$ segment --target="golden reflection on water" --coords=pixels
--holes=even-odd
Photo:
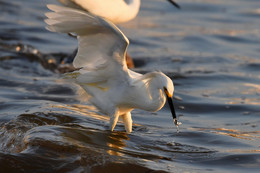
[[[242,104],[240,103],[244,104],[255,105],[260,105],[260,102],[258,102],[258,99],[252,98],[232,98],[232,101],[229,101],[228,104]]]
[[[99,120],[105,121],[109,121],[110,119],[110,117],[105,115],[103,115],[100,113],[99,112],[95,106],[89,105],[74,104],[72,105],[54,105],[53,107],[66,109],[77,112],[84,116],[88,116]],[[118,121],[118,122],[123,123],[123,122],[120,117]],[[136,126],[140,126],[141,125],[135,123],[132,125]]]
[[[124,147],[126,147],[126,143],[125,141],[129,140],[129,138],[125,132],[117,132],[103,131],[101,134],[97,133],[93,134],[95,137],[92,138],[99,138],[99,140],[103,142],[107,146],[107,150],[106,152],[110,155],[118,156],[122,156],[124,155],[122,151],[124,150]],[[94,106],[88,105],[87,105],[74,104],[69,106],[67,105],[55,105],[55,107],[60,108],[67,109],[78,112],[79,113],[84,116],[88,116],[99,120],[105,121],[109,121],[109,117],[107,116],[100,115],[99,116],[98,111]],[[74,141],[73,143],[76,144],[77,142],[77,146],[81,146],[79,142]]]
[[[247,153],[245,154],[250,153],[260,153],[260,150],[250,150],[236,149],[230,149],[232,150],[227,150],[224,152],[235,153]]]
[[[260,91],[260,85],[251,83],[241,83],[239,86],[239,84],[236,86],[229,87],[231,91],[239,92],[240,96],[242,93],[242,96],[240,97],[234,97],[230,99],[231,100],[226,103],[229,104],[246,104],[251,105],[260,106],[260,98],[256,96],[259,95]],[[255,94],[255,97],[251,97],[254,96]],[[251,98],[248,98],[249,97]]]
[[[121,132],[111,132],[111,134],[105,134],[108,135],[107,139],[104,139],[104,141],[108,147],[107,153],[110,155],[118,156],[122,156],[125,155],[121,152],[120,152],[126,145],[125,140],[129,140],[129,139],[126,134],[127,133]],[[67,107],[71,110],[76,111],[88,116],[92,117],[96,119],[105,121],[109,121],[110,117],[106,116],[99,115],[97,110],[94,106],[86,105],[75,104],[69,107]],[[108,133],[110,133],[109,131]]]
[[[121,152],[119,152],[124,150],[122,149],[126,147],[126,142],[124,141],[129,140],[129,139],[126,134],[126,133],[119,132],[115,132],[109,136],[110,140],[107,141],[107,146],[112,149],[108,149],[107,152],[110,155],[118,156],[122,156],[125,155]],[[110,141],[112,138],[112,142]]]
[[[225,135],[225,136],[229,136],[241,139],[250,140],[254,140],[254,138],[259,138],[260,140],[260,131],[243,132],[241,132],[237,130],[229,129],[221,128],[217,128],[219,129],[214,129],[216,134]]]
[[[108,121],[109,121],[109,117],[107,116],[100,115],[99,116],[98,111],[94,106],[88,105],[75,104],[71,105],[56,105],[53,107],[59,108],[68,109],[72,111],[74,111],[81,114],[83,116],[89,116],[99,120]]]
[[[235,129],[219,128],[191,128],[192,130],[199,131],[206,131],[217,134],[226,136],[230,136],[236,138],[247,140],[251,140],[260,139],[260,131],[247,131],[243,132]]]
[[[252,94],[256,93],[254,94],[259,93],[260,95],[260,85],[259,84],[247,83],[242,84],[247,87],[251,87],[247,89],[249,90],[244,91],[242,94]],[[260,102],[260,99],[259,100]]]

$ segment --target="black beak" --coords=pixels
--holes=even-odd
[[[166,0],[169,2],[177,8],[180,9],[181,8],[177,3],[172,0]]]
[[[167,96],[167,100],[170,107],[173,119],[175,125],[178,126],[177,118],[176,115],[175,110],[172,99],[171,97]]]

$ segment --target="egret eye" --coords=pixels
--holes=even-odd
[[[166,96],[171,98],[172,96],[168,91],[166,88],[167,87],[164,87],[164,91],[166,95]]]
[[[168,93],[168,91],[166,87],[162,87],[164,88],[164,92],[167,93]]]

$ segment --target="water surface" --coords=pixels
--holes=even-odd
[[[169,108],[165,106],[160,112],[151,113],[136,109],[132,113],[134,123],[132,135],[125,134],[123,123],[118,123],[113,133],[108,131],[108,117],[101,114],[90,104],[81,101],[77,94],[77,87],[62,80],[61,69],[66,65],[60,65],[62,61],[67,60],[77,46],[77,40],[65,34],[52,33],[45,30],[44,13],[48,11],[46,7],[47,3],[59,3],[51,0],[41,1],[28,0],[24,1],[12,0],[0,0],[0,120],[0,164],[2,172],[157,172],[258,172],[260,168],[260,87],[260,19],[260,5],[258,0],[195,0],[183,0],[179,2],[183,10],[177,10],[164,1],[152,0],[143,0],[141,9],[137,18],[127,23],[118,25],[130,40],[130,46],[128,50],[136,64],[135,71],[142,73],[159,70],[171,77],[175,85],[174,101],[177,114],[181,122],[180,133],[177,133],[172,121]]]

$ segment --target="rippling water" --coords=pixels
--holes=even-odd
[[[45,30],[44,17],[47,3],[59,3],[51,0],[40,1],[28,0],[24,1],[14,0],[0,0],[0,150],[0,162],[1,172],[153,172],[258,172],[260,168],[260,22],[260,4],[258,0],[184,0],[177,2],[182,6],[182,10],[177,10],[162,0],[143,0],[141,10],[138,17],[134,20],[119,26],[130,40],[129,52],[134,59],[136,66],[135,71],[143,73],[155,70],[161,70],[171,77],[175,84],[175,101],[176,111],[182,123],[178,134],[172,122],[169,108],[167,106],[157,113],[151,113],[135,109],[132,114],[134,122],[133,133],[129,135],[125,134],[123,124],[119,123],[113,133],[108,131],[108,118],[99,113],[92,105],[81,101],[77,94],[77,87],[63,81],[60,73],[68,64],[61,65],[61,62],[70,57],[77,45],[76,40],[64,34],[51,33]]]

